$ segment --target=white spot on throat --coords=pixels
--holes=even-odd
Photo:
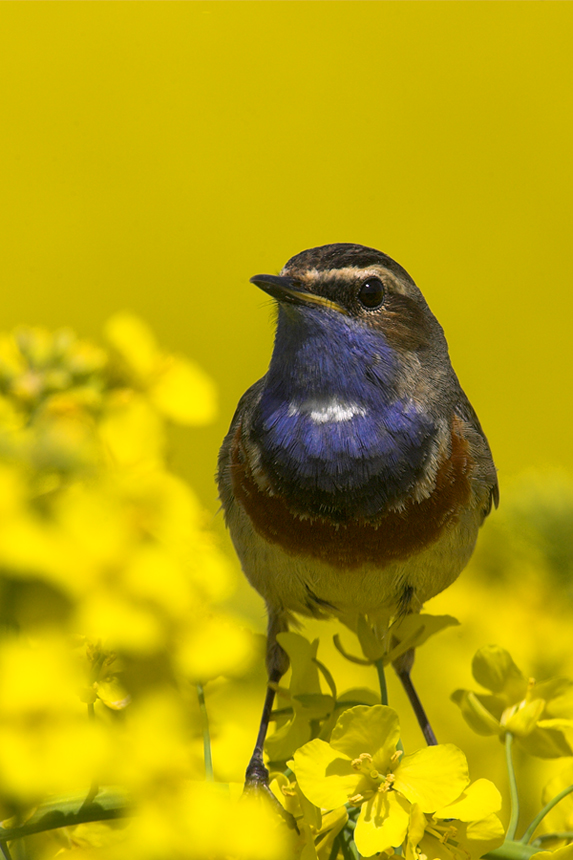
[[[364,407],[352,402],[343,401],[338,398],[331,398],[327,400],[310,399],[300,404],[292,402],[289,406],[289,415],[309,414],[310,420],[317,424],[336,423],[346,422],[351,420],[357,416],[364,416],[368,413]]]

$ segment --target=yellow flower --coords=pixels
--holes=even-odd
[[[35,802],[47,794],[88,790],[92,780],[108,777],[111,760],[111,745],[103,727],[87,719],[86,708],[79,700],[84,681],[81,670],[63,638],[53,637],[33,645],[17,638],[7,638],[0,644],[0,797],[13,799],[15,803]]]
[[[210,612],[197,620],[193,626],[185,625],[175,651],[174,662],[183,674],[193,680],[204,682],[222,675],[239,675],[243,674],[254,656],[254,638],[228,614]]]
[[[467,787],[459,798],[439,809],[432,815],[425,815],[418,804],[413,805],[411,814],[405,853],[406,860],[477,860],[489,851],[501,845],[504,839],[504,831],[500,819],[494,814],[501,808],[501,796],[496,787],[488,779],[480,779]]]
[[[455,691],[451,698],[461,707],[462,714],[472,729],[482,735],[498,735],[503,739],[507,732],[511,732],[523,747],[531,754],[544,758],[554,758],[573,754],[565,734],[573,730],[573,682],[564,678],[558,678],[537,684],[533,679],[527,680],[513,661],[510,654],[499,646],[491,645],[480,648],[472,661],[472,672],[477,682],[491,692],[486,694],[460,689]]]
[[[552,851],[541,851],[530,856],[530,860],[573,860],[573,844],[569,844]]]
[[[145,391],[154,407],[163,415],[175,422],[190,425],[206,424],[214,418],[216,407],[215,389],[213,383],[198,365],[186,358],[164,354],[160,350],[150,329],[141,319],[127,312],[114,314],[106,326],[106,337],[113,348],[120,364],[120,372],[128,377],[130,384],[136,389]]]
[[[565,843],[562,834],[573,832],[573,793],[565,796],[545,815],[540,824],[539,831],[544,834],[555,834],[555,837],[548,841],[544,838],[543,843],[548,844],[553,848],[557,846],[562,847]],[[544,805],[549,803],[554,798],[573,784],[573,765],[569,764],[567,768],[561,771],[548,782],[542,793],[542,801]]]
[[[405,756],[397,747],[400,734],[398,717],[395,711],[387,706],[376,705],[371,707],[357,706],[342,714],[333,731],[330,744],[318,739],[309,742],[296,752],[291,766],[302,790],[312,803],[322,808],[333,809],[346,803],[361,807],[355,831],[356,846],[364,857],[401,845],[408,829],[412,804],[418,804],[423,813],[433,813],[457,799],[469,783],[466,758],[459,749],[449,744],[430,747]]]
[[[269,787],[279,802],[296,820],[299,833],[299,843],[297,847],[296,856],[300,856],[300,860],[327,860],[331,857],[334,841],[348,821],[348,814],[346,808],[342,806],[324,815],[304,796],[296,782],[291,782],[283,773],[276,773],[273,778]]]

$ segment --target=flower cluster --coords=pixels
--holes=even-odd
[[[239,811],[232,791],[205,784],[205,714],[199,693],[210,679],[243,672],[254,654],[253,636],[221,605],[234,587],[230,567],[205,526],[206,518],[192,489],[166,467],[166,421],[196,426],[212,419],[215,409],[214,385],[192,361],[163,353],[143,321],[121,313],[107,323],[104,347],[77,338],[72,332],[22,328],[0,337],[0,814],[5,829],[23,825],[66,794],[65,809],[77,809],[94,801],[105,808],[104,786],[121,786],[135,815],[128,827],[86,823],[37,837],[27,850],[35,857],[62,855],[142,858],[231,856],[263,859],[284,857],[282,833],[271,813],[247,802]],[[217,824],[223,818],[234,823],[228,831]]]

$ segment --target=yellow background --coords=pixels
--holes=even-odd
[[[1,153],[0,162],[0,328],[26,323],[74,327],[80,334],[97,338],[107,317],[125,307],[149,320],[164,347],[193,356],[215,379],[221,396],[218,422],[203,430],[174,430],[174,467],[189,478],[214,516],[217,506],[213,477],[216,453],[240,394],[266,370],[272,342],[271,303],[247,281],[253,273],[278,271],[287,258],[308,246],[346,240],[378,247],[399,261],[413,275],[446,330],[454,365],[490,439],[503,487],[510,477],[533,467],[573,469],[571,222],[573,194],[572,4],[555,2],[154,2],[70,3],[1,3],[0,8]],[[439,603],[439,611],[456,612],[456,585]],[[260,604],[252,613],[262,622]]]

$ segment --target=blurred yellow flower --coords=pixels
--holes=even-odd
[[[236,834],[218,827],[220,820],[236,817],[237,857],[255,857],[258,849],[248,827],[271,828],[273,846],[282,844],[266,811],[236,810],[227,794],[220,797],[213,787],[189,787],[204,776],[204,761],[196,754],[203,730],[192,679],[208,680],[224,672],[244,672],[254,644],[239,622],[217,606],[235,587],[231,569],[206,526],[208,521],[190,486],[168,471],[165,461],[165,421],[199,425],[214,415],[213,383],[190,361],[161,352],[146,324],[125,313],[111,320],[107,330],[110,348],[104,349],[77,338],[71,331],[24,327],[0,338],[0,752],[0,793],[3,811],[24,820],[36,805],[56,794],[75,795],[75,808],[98,793],[98,784],[122,785],[133,798],[136,828],[85,824],[59,835],[58,849],[80,856],[156,857],[159,840],[162,856],[231,856]],[[283,858],[282,849],[266,846],[259,856]],[[47,857],[55,854],[54,844],[46,835]]]
[[[64,641],[55,637],[45,638],[40,642],[30,643],[11,636],[0,644],[0,796],[11,799],[13,803],[32,802],[54,792],[87,791],[92,782],[108,776],[112,752],[110,740],[103,727],[87,720],[85,708],[81,703],[79,694],[85,681],[81,667]]]
[[[573,832],[573,792],[565,796],[554,806],[548,812],[541,821],[539,829],[543,834],[555,834],[548,844],[552,847],[556,846],[561,847],[565,844],[566,838],[562,835]],[[562,770],[547,783],[542,792],[542,799],[544,806],[573,784],[573,764],[570,764]]]
[[[465,690],[456,690],[451,698],[458,704],[466,721],[479,734],[504,736],[509,731],[530,754],[545,758],[551,758],[572,755],[572,750],[565,735],[573,731],[573,682],[565,678],[559,678],[540,683],[525,678],[506,650],[498,646],[493,645],[480,648],[473,659],[472,670],[475,680],[491,692],[486,694]]]
[[[174,356],[167,356],[159,350],[152,332],[143,321],[129,313],[123,312],[115,315],[107,322],[105,333],[108,341],[113,348],[123,367],[131,377],[130,381],[134,388],[145,391],[151,404],[167,418],[181,424],[196,425],[207,423],[215,417],[215,390],[211,381],[198,365],[185,358]]]
[[[222,675],[242,675],[255,655],[254,637],[229,615],[219,612],[209,614],[205,617],[197,619],[193,625],[188,625],[181,633],[175,647],[174,661],[183,675],[196,682],[204,682]]]

